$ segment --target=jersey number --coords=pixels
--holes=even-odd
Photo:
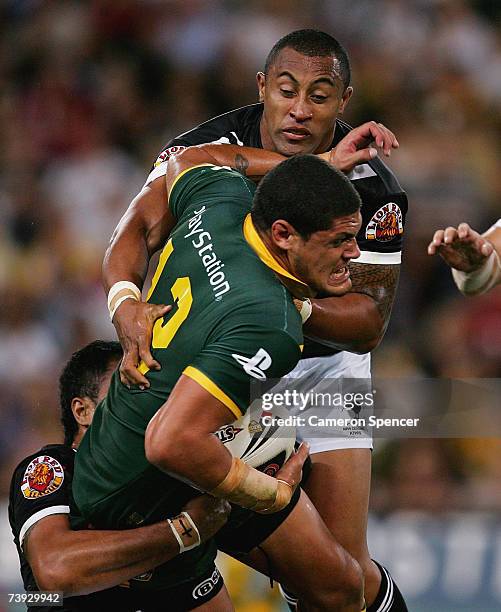
[[[180,277],[174,283],[171,288],[171,293],[177,306],[177,310],[165,325],[163,318],[157,320],[153,326],[152,348],[158,349],[159,348],[163,349],[167,348],[182,324],[188,316],[193,302],[190,279],[187,277]],[[174,249],[172,244],[172,240],[169,240],[162,253],[148,293],[147,300],[151,296],[157,284],[167,262]],[[138,369],[143,374],[149,371],[148,366],[142,361]]]

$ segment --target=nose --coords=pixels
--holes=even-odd
[[[293,103],[289,111],[290,115],[295,121],[299,122],[303,122],[312,118],[312,113],[311,108],[306,98],[298,96],[293,99]]]
[[[348,260],[355,259],[359,257],[361,253],[357,242],[355,238],[352,239],[347,245],[347,246],[343,254],[343,257]]]

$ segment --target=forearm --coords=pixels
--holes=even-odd
[[[227,166],[254,180],[258,180],[275,167],[286,158],[280,154],[262,149],[225,144],[204,144],[190,147],[174,157],[169,162],[167,173],[167,183],[169,190],[178,175],[188,168],[198,165],[211,164],[218,166]]]
[[[150,570],[158,565],[171,559],[179,553],[179,545],[166,520],[154,525],[122,531],[89,531],[67,532],[53,548],[53,553],[46,552],[43,563],[45,575],[39,586],[49,590],[62,590],[65,596],[81,595],[109,588]],[[37,578],[36,566],[34,571]]]
[[[324,340],[338,350],[344,350],[356,353],[365,353],[375,349],[383,333],[384,325],[380,313],[374,300],[369,296],[357,293],[349,293],[344,296],[312,300],[312,313],[304,326],[304,332],[306,336],[312,339]]]

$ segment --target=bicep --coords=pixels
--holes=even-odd
[[[145,240],[150,255],[160,248],[167,238],[176,221],[168,207],[165,177],[161,176],[142,189],[140,193],[133,199],[126,212],[120,221],[112,237],[112,243],[126,234],[140,234]]]
[[[28,531],[24,537],[23,544],[23,549],[26,557],[36,576],[38,569],[42,567],[51,560],[52,555],[61,553],[62,540],[67,534],[72,533],[70,526],[68,514],[55,514],[45,517],[36,522]]]

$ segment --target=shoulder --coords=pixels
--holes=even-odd
[[[244,134],[241,132],[247,128],[252,127],[259,121],[262,114],[262,104],[254,104],[242,107],[217,116],[176,137],[167,144],[165,148],[166,149],[173,145],[180,145],[189,146],[211,142],[226,142],[232,144],[236,144],[243,145]]]
[[[51,514],[69,514],[69,485],[73,473],[74,453],[72,449],[64,445],[49,445],[28,456],[20,462],[14,471],[11,482],[9,501],[9,517],[12,529],[21,544],[24,536],[29,528],[39,520]]]

